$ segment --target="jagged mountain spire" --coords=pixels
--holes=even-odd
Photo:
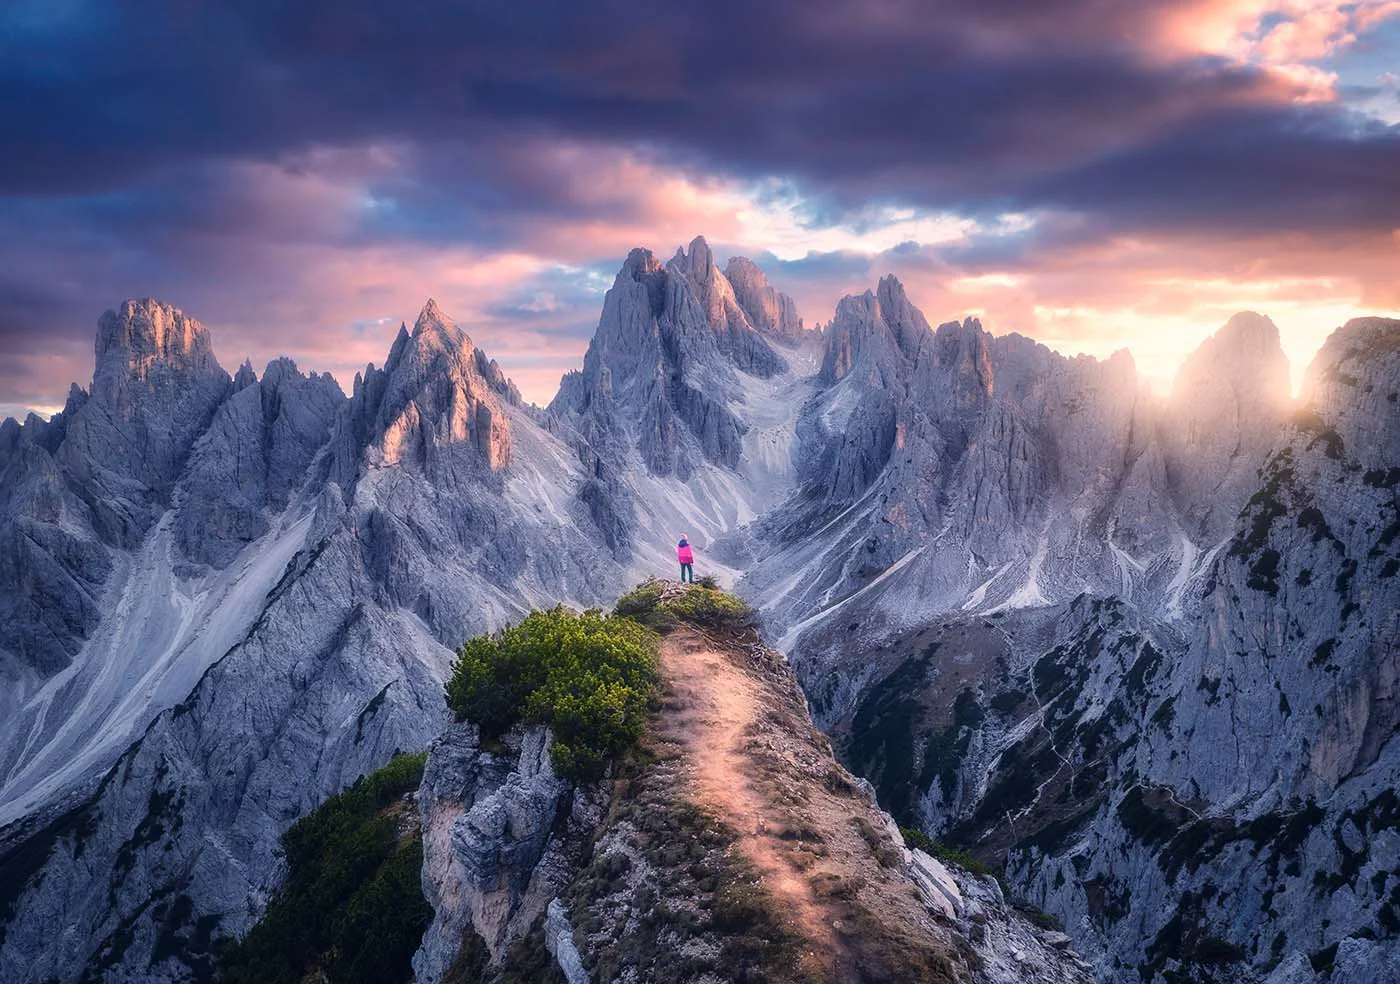
[[[781,345],[784,304],[740,261],[719,270],[707,243],[693,242],[668,264],[636,250],[619,271],[582,370],[568,377],[549,413],[520,406],[498,367],[431,301],[345,400],[326,376],[304,376],[286,359],[229,377],[206,366],[200,333],[159,307],[118,313],[91,397],[75,387],[62,416],[0,426],[0,721],[0,825],[63,803],[56,822],[0,859],[6,898],[0,979],[187,978],[208,972],[220,938],[244,932],[280,878],[277,840],[294,819],[402,749],[425,747],[443,723],[442,679],[460,641],[515,620],[526,607],[606,605],[642,575],[670,569],[675,534],[690,532],[701,562],[756,603],[806,686],[805,700],[899,818],[1002,859],[1016,890],[1062,916],[1106,982],[1163,967],[1206,979],[1220,962],[1308,978],[1318,953],[1356,981],[1395,965],[1396,935],[1383,916],[1396,776],[1394,635],[1400,518],[1396,518],[1398,323],[1368,319],[1338,331],[1313,367],[1306,405],[1265,440],[1233,444],[1225,480],[1202,492],[1168,477],[1174,427],[1226,441],[1268,415],[1211,413],[1206,398],[1254,393],[1277,371],[1271,332],[1258,318],[1235,319],[1184,377],[1203,387],[1202,407],[1181,407],[1145,391],[1129,358],[1065,358],[1022,336],[989,334],[972,318],[931,328],[895,279],[841,302],[828,332],[773,351],[789,368],[763,377],[749,343]],[[542,838],[556,827],[522,807],[520,830]],[[1194,955],[1173,948],[1185,938],[1215,941]],[[1319,884],[1332,922],[1315,919]]]
[[[736,371],[766,379],[786,369],[782,359],[748,319],[703,237],[697,237],[663,266],[646,249],[632,249],[604,299],[603,313],[580,372],[566,375],[550,410],[584,432],[598,436],[630,432],[643,459],[654,474],[690,477],[697,457],[732,469],[737,467],[744,428],[729,405],[741,398],[742,386]]]
[[[1164,424],[1168,477],[1178,498],[1209,540],[1223,535],[1235,518],[1234,502],[1256,483],[1256,471],[1290,410],[1289,367],[1276,326],[1270,319],[1254,312],[1240,312],[1206,340],[1183,363],[1175,378]]]

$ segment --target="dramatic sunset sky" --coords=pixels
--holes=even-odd
[[[381,0],[4,0],[0,27],[0,415],[61,406],[69,381],[89,382],[96,318],[128,296],[157,296],[208,324],[225,368],[283,353],[347,382],[367,361],[381,362],[396,329],[432,294],[537,402],[548,401],[562,372],[578,364],[615,271],[631,246],[646,245],[665,258],[699,232],[721,256],[751,255],[812,323],[829,319],[835,300],[895,271],[933,323],[975,312],[993,333],[1022,332],[1068,354],[1131,348],[1144,374],[1164,386],[1183,355],[1239,308],[1259,309],[1278,322],[1297,373],[1330,330],[1356,314],[1400,311],[1400,0],[932,0],[640,2]]]

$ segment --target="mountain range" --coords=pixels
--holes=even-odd
[[[548,408],[527,405],[502,371],[432,300],[347,393],[285,359],[227,374],[199,322],[156,300],[129,301],[99,321],[92,386],[72,389],[62,413],[0,427],[0,980],[206,980],[220,941],[252,926],[283,874],[277,841],[294,821],[398,752],[423,749],[449,725],[441,689],[456,646],[540,606],[606,606],[643,577],[668,571],[677,534],[689,533],[700,564],[749,600],[800,680],[813,718],[893,817],[1002,868],[1016,893],[1059,919],[1099,981],[1223,981],[1324,984],[1400,979],[1400,440],[1400,320],[1354,319],[1327,339],[1294,402],[1276,327],[1258,313],[1237,314],[1184,363],[1167,398],[1149,390],[1128,355],[1066,358],[1023,336],[989,334],[975,319],[930,326],[894,277],[840,302],[826,327],[811,331],[750,260],[719,266],[702,238],[666,262],[634,249],[617,274],[580,370],[566,375]]]

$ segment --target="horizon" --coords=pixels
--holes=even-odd
[[[110,313],[129,301],[150,300],[168,306],[197,321],[209,332],[211,345],[221,367],[232,376],[246,363],[251,365],[258,377],[262,377],[270,363],[279,358],[291,358],[301,373],[330,373],[347,396],[353,391],[354,380],[373,367],[381,368],[400,329],[412,330],[412,325],[428,304],[433,303],[467,335],[473,345],[499,364],[508,379],[517,386],[526,402],[544,409],[557,393],[564,374],[580,369],[590,337],[579,350],[573,365],[565,368],[547,390],[539,388],[546,382],[546,378],[531,379],[531,388],[524,385],[509,365],[478,340],[470,325],[465,324],[433,295],[428,295],[412,317],[384,320],[380,326],[386,331],[382,355],[351,369],[341,368],[334,370],[307,363],[289,350],[273,349],[258,357],[248,352],[234,361],[219,357],[220,328],[204,321],[197,313],[161,297],[128,297],[103,313]],[[1244,308],[1231,313],[1220,324],[1204,329],[1196,345],[1171,364],[1171,375],[1163,376],[1144,371],[1142,362],[1128,344],[1106,352],[1067,351],[1052,339],[1038,338],[1015,330],[999,331],[985,321],[979,311],[967,311],[956,318],[932,317],[915,296],[910,299],[935,331],[943,324],[976,317],[985,333],[994,337],[1017,335],[1031,339],[1066,359],[1089,357],[1101,363],[1119,351],[1126,351],[1133,360],[1139,382],[1161,399],[1169,396],[1181,363],[1202,343],[1223,328],[1230,318],[1243,313],[1258,313],[1280,327],[1267,312]],[[1344,321],[1328,329],[1302,362],[1289,353],[1284,331],[1279,327],[1280,340],[1289,363],[1291,378],[1290,399],[1297,400],[1304,373],[1327,336],[1344,325]],[[11,417],[22,423],[31,412],[45,419],[62,410],[64,401],[40,407],[0,403],[0,421]],[[806,331],[815,331],[828,325],[832,319],[808,319],[799,306],[798,314]],[[721,274],[730,257],[744,254],[714,251]],[[90,392],[92,377],[90,372],[85,379],[73,379],[69,383]],[[832,316],[842,298],[861,295],[876,288],[873,284],[864,291],[840,296],[831,305]],[[646,249],[659,259],[668,254],[646,247],[635,247]],[[789,293],[770,277],[769,284],[781,293]],[[760,264],[759,269],[767,276],[768,270]]]
[[[1150,7],[1071,0],[984,5],[947,0],[934,15],[916,2],[731,5],[634,11],[611,0],[537,5],[528,16],[431,0],[408,5],[358,0],[334,9],[188,8],[161,0],[112,5],[23,1],[0,13],[0,115],[21,141],[0,166],[0,415],[62,406],[70,382],[88,379],[95,317],[120,298],[150,296],[178,306],[215,330],[225,350],[263,365],[276,352],[347,382],[386,347],[419,298],[435,296],[534,401],[544,400],[582,356],[619,259],[636,243],[679,244],[703,230],[718,257],[749,255],[811,323],[828,319],[837,299],[894,272],[932,323],[975,315],[995,334],[1020,333],[1068,356],[1130,349],[1141,374],[1163,392],[1183,358],[1238,310],[1258,310],[1277,324],[1297,386],[1325,335],[1354,316],[1400,316],[1400,8],[1393,0],[1183,0]]]

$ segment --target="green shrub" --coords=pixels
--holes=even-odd
[[[665,603],[662,608],[682,620],[702,627],[738,631],[753,627],[756,621],[755,613],[745,602],[735,596],[719,590],[697,586]]]
[[[661,603],[664,587],[662,582],[653,579],[645,581],[629,592],[620,597],[615,607],[615,614],[630,617],[646,614],[653,611]]]
[[[666,633],[682,622],[709,629],[721,629],[738,633],[754,627],[757,621],[756,613],[742,600],[713,586],[713,578],[703,578],[694,585],[667,596],[667,585],[662,581],[648,580],[620,598],[615,609],[616,614],[631,618],[656,631]]]
[[[284,885],[247,937],[227,947],[222,955],[220,980],[228,984],[293,984],[318,974],[332,984],[407,981],[413,977],[410,961],[433,914],[421,893],[422,844],[418,835],[400,840],[398,813],[403,795],[419,786],[427,753],[396,756],[389,764],[329,800],[295,824],[282,838],[289,872]]]
[[[554,732],[550,755],[558,775],[582,781],[600,776],[608,763],[634,742],[641,732],[656,676],[656,637],[633,619],[591,611],[579,613],[561,606],[549,610],[533,612],[520,623],[497,634],[475,637],[462,647],[446,687],[446,700],[457,719],[474,721],[487,739],[497,738],[516,723],[547,726]]]

